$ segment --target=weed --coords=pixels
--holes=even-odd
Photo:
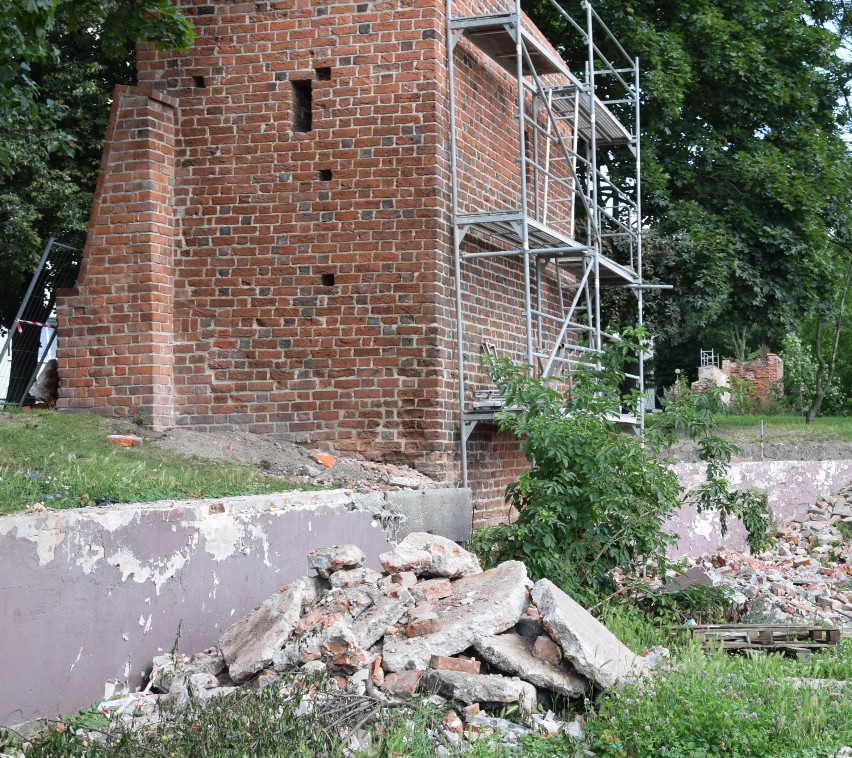
[[[587,728],[595,753],[604,756],[652,755],[709,757],[714,756],[825,756],[852,740],[852,689],[845,681],[852,665],[852,646],[848,642],[834,652],[818,655],[806,663],[772,655],[733,658],[723,653],[709,654],[694,646],[687,647],[674,666],[663,666],[649,679],[628,684],[601,697],[598,711],[589,715]],[[816,678],[824,681],[811,688],[800,684]]]

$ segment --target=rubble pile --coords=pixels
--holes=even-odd
[[[694,561],[694,565],[702,569],[713,583],[731,588],[736,615],[751,622],[782,624],[813,622],[839,626],[852,625],[852,484],[833,495],[821,498],[808,509],[807,513],[778,527],[774,547],[756,556],[744,552],[721,548],[717,552]]]
[[[158,693],[159,702],[187,703],[190,697],[204,700],[245,687],[271,686],[291,673],[327,674],[341,692],[392,702],[416,693],[463,703],[460,715],[452,710],[444,721],[444,739],[457,742],[469,734],[498,730],[516,740],[525,730],[552,736],[562,731],[577,737],[582,732],[578,722],[560,723],[546,709],[554,692],[564,697],[581,697],[647,670],[647,666],[587,612],[546,579],[532,584],[522,562],[509,561],[483,572],[476,557],[448,539],[425,533],[413,533],[380,558],[384,572],[364,567],[365,555],[353,544],[312,550],[307,559],[316,576],[299,577],[222,633],[217,648],[190,656],[172,654],[155,657],[148,692]],[[526,725],[509,725],[480,709],[515,704],[526,716]]]

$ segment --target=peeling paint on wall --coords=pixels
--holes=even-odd
[[[0,646],[0,725],[13,725],[37,717],[72,712],[129,687],[139,687],[154,655],[173,646],[179,624],[183,630],[181,643],[189,649],[203,649],[215,643],[218,633],[294,578],[309,573],[305,553],[314,547],[351,542],[361,545],[373,568],[381,568],[376,556],[390,547],[382,531],[372,528],[373,514],[357,511],[360,495],[344,490],[199,501],[162,502],[0,517],[0,606],[4,645]]]
[[[732,463],[729,472],[729,481],[733,489],[756,488],[767,495],[768,503],[779,521],[788,520],[805,512],[818,498],[835,492],[852,482],[852,460],[829,460],[825,461],[773,461]],[[738,521],[729,519],[729,533],[722,538],[720,520],[717,512],[698,513],[694,507],[685,505],[666,526],[679,535],[678,547],[672,551],[674,556],[697,555],[714,551],[719,545],[736,548],[745,547],[745,531]],[[699,463],[681,463],[673,466],[682,486],[688,491],[705,481],[704,466]]]

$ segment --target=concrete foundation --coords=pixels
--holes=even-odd
[[[36,718],[74,712],[125,688],[142,687],[154,656],[171,649],[181,627],[180,649],[192,653],[215,644],[222,631],[288,582],[309,572],[306,555],[312,548],[352,542],[363,548],[370,568],[381,569],[377,556],[389,548],[388,535],[399,539],[410,531],[429,530],[459,540],[469,537],[472,509],[469,490],[439,489],[358,494],[345,490],[290,493],[210,500],[179,501],[5,516],[0,523],[0,726],[13,725]]]

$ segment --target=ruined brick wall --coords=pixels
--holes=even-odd
[[[784,372],[783,361],[779,356],[773,353],[767,353],[765,357],[760,357],[741,365],[729,360],[722,361],[722,371],[726,376],[735,378],[745,383],[745,390],[749,396],[756,398],[764,405],[769,403],[781,389],[782,385]]]
[[[450,242],[449,131],[444,2],[423,0],[364,3],[250,2],[183,0],[179,3],[196,26],[196,43],[184,54],[139,50],[139,87],[119,90],[79,288],[61,301],[64,407],[130,415],[142,410],[156,426],[191,425],[200,429],[240,428],[377,459],[413,461],[423,471],[453,484],[459,478],[452,248]],[[466,125],[459,147],[463,197],[470,207],[493,207],[495,196],[510,207],[518,185],[514,80],[464,41],[458,69],[460,121]],[[475,362],[483,339],[495,343],[501,353],[519,359],[523,335],[520,261],[492,261],[470,270],[466,354]],[[516,444],[486,430],[474,440],[472,457],[484,472],[475,479],[492,506],[523,461]],[[125,190],[149,204],[130,218],[121,217]],[[549,274],[542,292],[543,308],[555,308],[555,278]],[[467,4],[466,14],[498,9],[497,3]],[[146,113],[146,137],[140,142],[136,108]],[[473,371],[473,386],[488,379]],[[152,131],[156,114],[163,133]]]

